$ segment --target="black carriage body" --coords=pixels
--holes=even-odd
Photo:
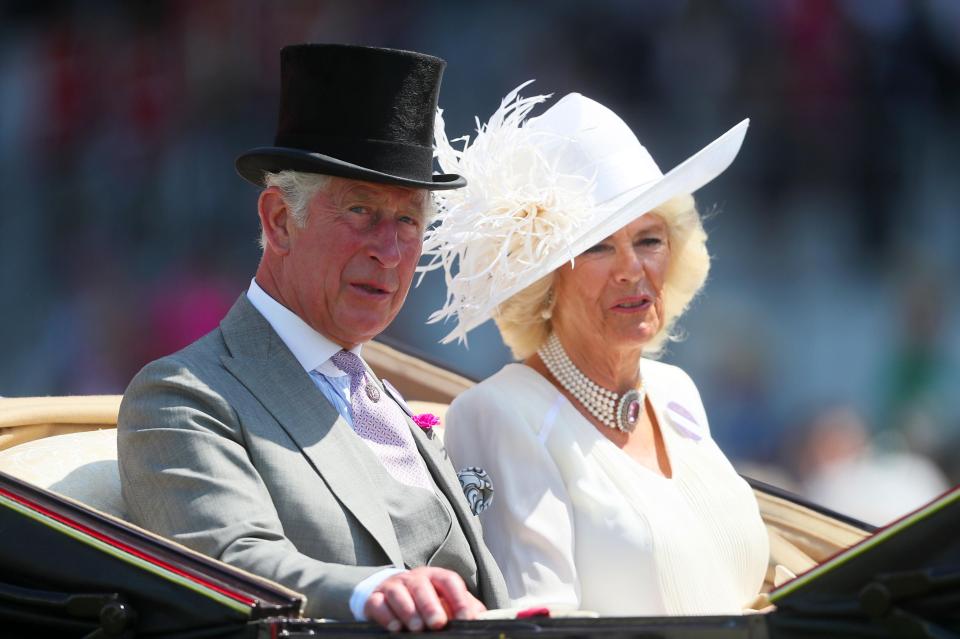
[[[204,556],[119,520],[0,472],[0,637],[178,637],[185,638],[373,637],[387,634],[371,624],[302,619],[303,597],[280,586]],[[594,638],[789,639],[804,637],[957,637],[960,629],[960,487],[905,519],[881,530],[772,594],[776,611],[742,616],[645,618],[545,618],[456,622],[433,636],[465,638]]]

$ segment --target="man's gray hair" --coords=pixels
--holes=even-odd
[[[309,203],[320,190],[324,189],[330,184],[331,176],[323,174],[309,173],[290,170],[285,170],[274,173],[266,173],[264,180],[265,188],[274,187],[278,188],[297,226],[302,228],[306,225],[309,215],[308,207]],[[436,216],[436,203],[432,194],[428,194],[424,206],[424,219],[425,225],[429,225]],[[262,250],[266,248],[266,235],[261,229],[260,246]]]
[[[308,207],[311,200],[320,190],[326,188],[329,184],[332,177],[322,174],[300,172],[291,170],[285,170],[275,173],[266,173],[264,180],[265,188],[274,187],[279,189],[285,202],[296,225],[301,228],[306,225],[309,214]],[[266,248],[266,234],[261,230],[260,246],[262,250]]]

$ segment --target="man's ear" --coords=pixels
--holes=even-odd
[[[286,255],[290,249],[290,227],[295,223],[278,187],[273,186],[267,188],[261,192],[258,202],[258,212],[265,243],[264,249],[280,255]]]

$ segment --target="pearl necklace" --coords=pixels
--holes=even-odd
[[[601,423],[608,427],[628,433],[632,432],[638,423],[645,394],[644,386],[642,380],[638,389],[632,389],[621,395],[598,385],[580,371],[567,355],[555,333],[551,334],[539,350],[538,354],[548,370],[560,384],[565,389]]]

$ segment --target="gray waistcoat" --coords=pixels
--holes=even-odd
[[[469,544],[445,496],[436,488],[432,491],[401,484],[390,475],[372,453],[363,456],[364,470],[380,489],[380,496],[386,506],[393,525],[406,568],[414,568],[427,565],[451,570],[462,576],[471,593],[478,596],[477,566]]]

